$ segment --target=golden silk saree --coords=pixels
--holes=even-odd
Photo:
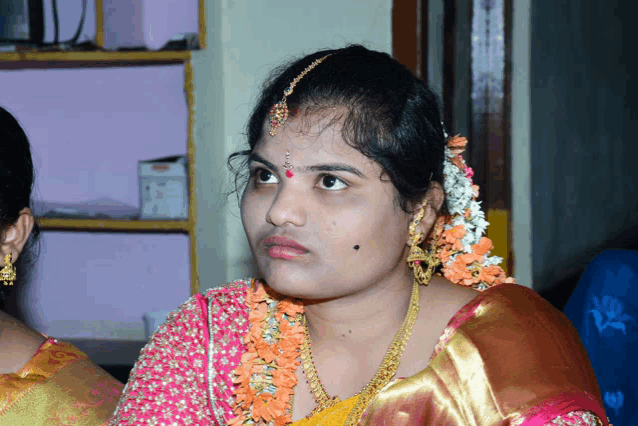
[[[413,376],[393,381],[369,404],[360,421],[359,425],[544,425],[560,417],[567,424],[607,424],[601,396],[590,361],[577,333],[567,318],[532,291],[517,285],[501,285],[485,291],[456,314],[445,331],[427,368]],[[294,426],[329,425],[341,425],[354,402],[350,399],[309,419],[293,423]]]
[[[16,373],[0,374],[0,425],[22,426],[103,425],[107,423],[111,416],[122,389],[123,385],[97,366],[81,351],[72,345],[48,338],[29,362]]]
[[[586,352],[576,331],[567,318],[530,289],[516,285],[504,284],[487,289],[456,313],[443,333],[427,368],[413,376],[393,380],[368,404],[359,421],[359,425],[524,425],[528,426],[543,425],[559,419],[565,425],[608,425],[597,382]],[[246,306],[246,293],[253,282],[245,279],[192,297],[154,334],[138,360],[119,402],[111,425],[129,425],[164,422],[170,424],[178,420],[195,425],[226,425],[235,418],[235,370],[246,353],[244,339],[249,329],[249,311]],[[293,422],[292,426],[342,425],[356,402],[356,398],[350,398],[309,418]]]

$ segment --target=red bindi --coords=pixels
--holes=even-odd
[[[288,150],[286,153],[286,159],[285,163],[283,167],[286,171],[285,174],[288,178],[292,178],[294,175],[291,170],[293,167],[290,163],[289,158],[290,160],[290,155]]]

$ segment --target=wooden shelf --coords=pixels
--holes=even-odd
[[[59,68],[93,67],[133,66],[156,65],[163,65],[173,63],[182,63],[188,61],[191,56],[191,51],[134,51],[122,52],[100,51],[53,51],[49,52],[33,51],[23,51],[21,52],[0,53],[0,69]]]
[[[76,231],[121,232],[135,232],[174,233],[190,233],[193,227],[190,221],[184,220],[128,220],[106,219],[83,219],[49,218],[38,218],[37,221],[41,229],[46,230]]]

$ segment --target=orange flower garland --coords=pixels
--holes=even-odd
[[[501,259],[494,256],[490,257],[489,252],[493,248],[492,241],[482,235],[487,225],[477,200],[479,187],[472,182],[473,170],[465,165],[462,155],[468,139],[457,136],[448,139],[446,150],[445,179],[445,190],[451,214],[438,217],[433,234],[433,245],[442,264],[442,275],[454,283],[473,287],[479,290],[483,290],[490,286],[505,283],[515,283],[515,278],[507,277],[499,264]]]
[[[291,396],[297,381],[295,372],[299,363],[299,349],[303,340],[304,330],[300,320],[304,305],[289,298],[278,300],[270,296],[261,284],[257,283],[256,289],[247,291],[246,303],[249,309],[250,330],[244,338],[248,351],[242,355],[241,362],[234,372],[236,376],[234,381],[237,385],[235,392],[237,405],[234,418],[228,424],[232,426],[245,425],[268,425],[283,426],[291,422]]]

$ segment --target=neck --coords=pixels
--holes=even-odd
[[[406,271],[372,285],[361,291],[347,296],[334,299],[307,302],[304,307],[309,331],[314,345],[320,345],[327,342],[358,345],[373,341],[377,342],[380,337],[394,336],[405,319],[412,289],[412,276],[406,264]]]

